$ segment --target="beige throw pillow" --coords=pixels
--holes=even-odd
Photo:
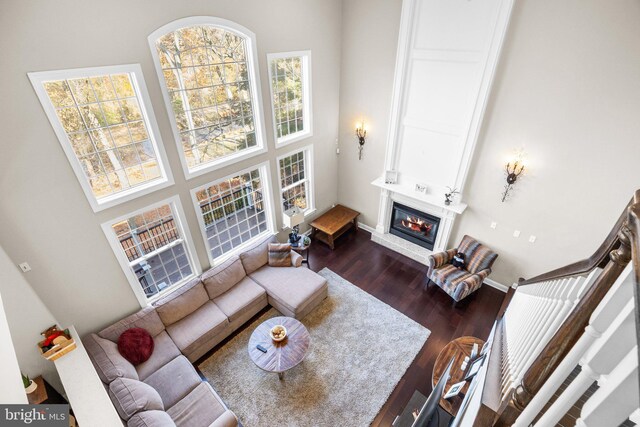
[[[268,246],[268,262],[269,266],[276,267],[289,267],[292,265],[291,260],[291,245],[289,244],[270,243]]]

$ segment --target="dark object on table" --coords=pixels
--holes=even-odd
[[[483,355],[476,359],[471,362],[466,374],[465,378],[465,382],[473,378],[478,372],[482,366],[483,362],[484,362],[485,356]]]
[[[459,191],[455,188],[447,187],[448,191],[449,192],[445,193],[445,200],[444,202],[446,206],[450,205],[453,201],[453,197],[456,196],[454,195],[459,193]]]
[[[439,403],[443,395],[446,384],[450,377],[450,372],[455,359],[452,357],[445,371],[424,404],[413,424],[412,427],[437,427],[439,424],[439,410],[438,412]]]
[[[301,237],[298,235],[299,231],[299,226],[294,226],[291,233],[289,235],[289,243],[293,246],[297,245]]]

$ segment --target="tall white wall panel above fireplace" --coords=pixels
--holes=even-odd
[[[437,191],[447,186],[463,188],[481,121],[510,14],[513,0],[405,0],[403,6],[403,20],[400,38],[394,93],[394,103],[387,150],[386,168],[397,170],[401,181],[410,184],[414,182],[426,183]]]

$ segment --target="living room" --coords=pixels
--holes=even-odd
[[[81,418],[86,408],[102,407],[125,424],[144,417],[137,412],[125,416],[115,408],[89,344],[92,335],[116,343],[124,330],[111,327],[147,309],[159,316],[146,326],[156,348],[147,358],[179,359],[193,384],[181,397],[202,389],[229,415],[219,425],[391,425],[420,394],[426,400],[436,384],[432,377],[440,355],[449,342],[469,336],[488,343],[520,277],[527,279],[590,257],[607,236],[638,186],[640,87],[640,7],[637,2],[497,0],[489,2],[408,0],[220,1],[52,2],[6,0],[2,6],[3,94],[19,106],[5,104],[0,115],[7,126],[0,159],[2,203],[0,207],[0,294],[4,308],[0,330],[9,346],[3,354],[3,378],[41,378],[39,388],[69,403],[80,425],[114,425]],[[280,342],[305,345],[286,372],[260,366],[261,349],[246,351],[258,326],[280,316],[288,335]],[[76,348],[54,361],[41,357],[41,333],[53,325],[68,330]],[[180,402],[162,395],[160,425],[211,425],[213,420],[199,422],[169,410]],[[238,312],[219,299],[240,285],[250,301]],[[181,332],[172,332],[204,306],[220,317],[196,320]],[[97,387],[76,388],[72,377],[86,368]],[[26,403],[23,389],[16,393],[2,398],[0,403]],[[148,387],[142,361],[129,375]],[[452,263],[458,252],[467,255],[460,269]],[[67,361],[85,355],[84,369]],[[258,342],[280,349],[279,341]],[[274,267],[281,256],[287,267]]]

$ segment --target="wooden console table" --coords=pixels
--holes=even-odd
[[[338,204],[334,207],[313,221],[310,225],[312,229],[312,237],[327,244],[333,251],[335,240],[351,228],[358,229],[358,220],[359,212]]]
[[[478,344],[478,354],[485,343],[482,339],[469,336],[465,336],[453,340],[446,345],[439,353],[433,368],[432,379],[432,387],[436,384],[445,370],[452,357],[455,358],[450,374],[450,378],[445,387],[445,393],[449,390],[450,386],[459,382],[463,381],[467,373],[469,364],[463,372],[460,368],[466,356],[470,356],[473,348],[473,344]],[[450,414],[455,417],[463,401],[463,397],[467,392],[469,388],[470,380],[463,388],[460,394],[449,399],[440,399],[440,406]]]

